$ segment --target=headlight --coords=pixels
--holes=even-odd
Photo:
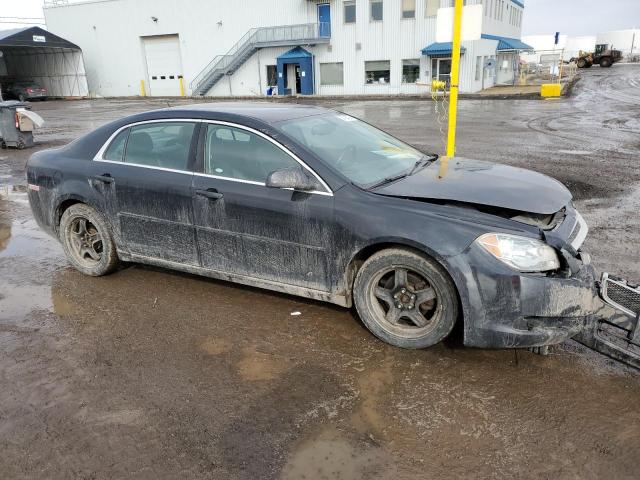
[[[513,268],[522,272],[541,272],[560,269],[560,262],[558,256],[555,250],[545,243],[539,240],[513,235],[497,233],[490,233],[479,237],[476,241],[479,245],[498,259]]]

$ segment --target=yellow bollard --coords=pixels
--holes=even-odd
[[[183,77],[179,77],[179,84],[180,92],[180,96],[183,97],[185,96],[184,81]]]
[[[452,59],[451,79],[449,101],[450,99],[448,134],[447,149],[446,156],[450,158],[455,155],[456,129],[457,123],[457,108],[459,84],[460,57],[461,53],[461,31],[463,8],[463,0],[455,0],[454,13],[453,38]]]
[[[140,83],[140,94],[142,97],[146,97],[145,84],[144,80],[141,80]]]
[[[553,97],[560,97],[561,95],[562,88],[561,84],[557,83],[558,84],[543,84],[541,87],[541,96],[546,98]]]

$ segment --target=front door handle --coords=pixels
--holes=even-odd
[[[211,200],[217,200],[223,197],[223,194],[214,189],[210,189],[206,190],[196,190],[195,192],[197,195],[205,197]]]
[[[92,179],[98,181],[105,183],[114,183],[114,178],[109,174],[108,173],[101,175],[93,176]]]

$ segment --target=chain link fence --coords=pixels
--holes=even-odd
[[[520,56],[515,81],[512,85],[539,85],[551,83],[565,83],[571,81],[577,73],[577,67],[575,63],[565,60],[564,50],[536,50],[528,52],[522,52]]]

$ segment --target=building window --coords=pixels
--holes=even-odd
[[[402,0],[402,18],[415,18],[415,0]]]
[[[440,0],[425,0],[425,16],[426,18],[430,17],[437,16],[437,11],[439,7]]]
[[[277,84],[277,66],[275,65],[266,65],[266,70],[267,86],[276,86]]]
[[[371,21],[383,21],[383,0],[370,0],[370,15]]]
[[[475,78],[476,82],[481,80],[482,66],[482,56],[478,56],[476,57],[475,74]]]
[[[344,23],[356,23],[356,5],[355,1],[346,1],[344,4]]]
[[[388,84],[390,81],[390,61],[365,61],[365,76],[366,84]]]
[[[320,69],[321,85],[344,85],[343,68],[343,63],[341,62],[339,63],[320,63]]]
[[[415,83],[418,81],[420,73],[420,59],[410,59],[408,60],[402,60],[402,83]]]

